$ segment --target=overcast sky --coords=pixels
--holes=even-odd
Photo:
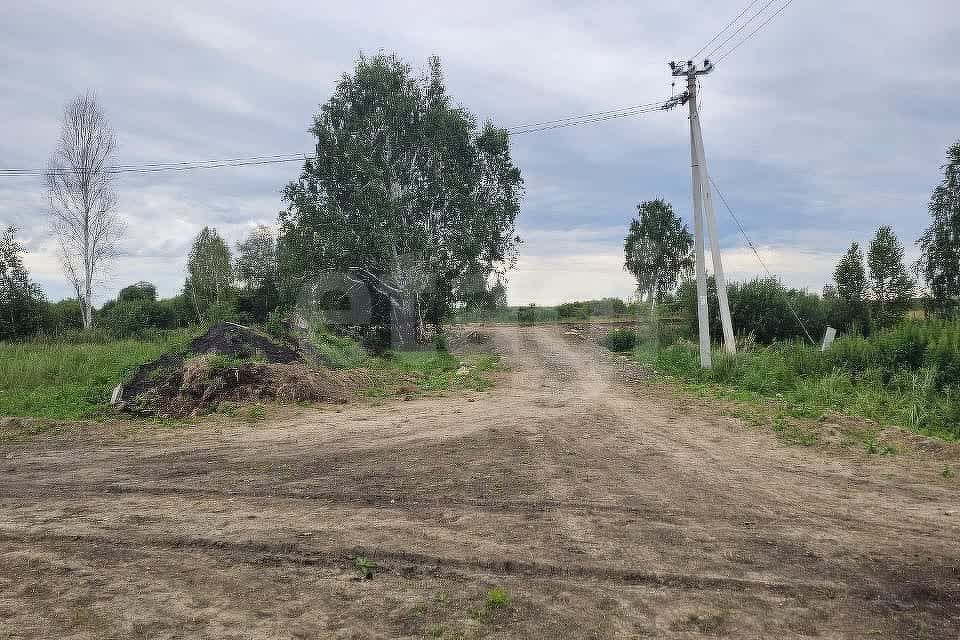
[[[669,59],[687,59],[748,4],[747,0],[683,3],[647,2],[271,2],[52,2],[6,3],[0,27],[0,167],[43,167],[57,139],[64,102],[81,92],[95,91],[117,133],[120,163],[196,160],[311,151],[310,120],[359,53],[394,52],[418,69],[431,54],[440,55],[451,95],[478,116],[508,126],[650,102],[670,95]],[[850,241],[867,242],[878,225],[889,223],[914,256],[913,243],[927,223],[926,206],[949,144],[960,138],[960,29],[955,0],[830,0],[797,0],[702,80],[702,120],[709,168],[772,269],[788,284],[819,290]],[[511,303],[541,303],[633,293],[631,279],[622,269],[622,237],[639,201],[664,196],[691,226],[688,122],[682,109],[515,137],[512,150],[527,184],[518,227],[525,243],[509,284]],[[272,224],[281,205],[280,189],[300,171],[297,164],[119,176],[116,185],[129,234],[100,302],[124,285],[142,279],[153,281],[165,297],[182,287],[186,252],[195,233],[212,224],[233,243],[258,223]],[[27,265],[53,300],[69,294],[48,234],[43,186],[36,177],[0,177],[0,223],[16,225],[28,250]],[[761,269],[728,214],[717,211],[725,268],[733,279],[754,277]]]

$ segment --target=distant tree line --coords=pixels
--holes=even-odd
[[[922,254],[911,270],[904,262],[904,249],[889,225],[877,228],[865,255],[857,242],[853,242],[834,269],[834,282],[824,287],[822,295],[786,287],[776,278],[761,278],[727,285],[734,327],[762,342],[806,337],[801,321],[816,340],[829,325],[843,332],[866,334],[898,324],[920,296],[928,313],[952,316],[960,302],[960,141],[948,149],[943,181],[935,188],[929,206],[932,222],[917,242]],[[663,302],[681,314],[691,335],[697,332],[696,284],[690,277],[693,265],[693,243],[691,234],[667,202],[659,199],[638,204],[638,217],[631,221],[625,241],[625,268],[637,279],[637,292],[651,303]],[[708,300],[712,335],[720,334],[715,280],[708,280]],[[919,288],[914,275],[927,285]]]

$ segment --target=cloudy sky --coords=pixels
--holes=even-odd
[[[433,54],[441,56],[451,94],[480,117],[509,126],[650,102],[671,95],[667,60],[688,58],[747,5],[749,0],[716,0],[683,4],[645,1],[573,2],[249,2],[31,2],[6,4],[0,31],[0,167],[43,167],[57,139],[64,102],[80,92],[96,91],[117,134],[120,164],[310,152],[309,120],[359,53],[394,52],[418,68]],[[960,137],[960,64],[956,62],[960,32],[954,0],[830,0],[797,0],[728,58],[702,85],[702,115],[707,158],[712,173],[771,268],[789,284],[820,290],[839,255],[853,239],[865,243],[879,224],[890,224],[914,255],[913,243],[927,222],[926,205],[948,145]],[[680,109],[515,137],[512,150],[527,184],[519,227],[525,242],[510,284],[511,302],[552,303],[570,299],[631,294],[633,287],[622,267],[623,234],[639,200],[665,197],[691,226],[687,118]],[[299,172],[296,164],[119,176],[116,186],[129,233],[100,301],[134,280],[153,280],[165,296],[182,286],[186,253],[192,238],[206,224],[235,242],[254,224],[275,222],[282,186]],[[37,177],[0,177],[0,224],[16,224],[29,251],[27,264],[52,299],[68,294],[46,229],[44,188]],[[733,279],[757,276],[760,267],[725,210],[717,211],[725,267]],[[775,0],[755,25],[787,1]]]

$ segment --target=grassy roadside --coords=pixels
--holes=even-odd
[[[366,389],[364,395],[374,397],[432,395],[456,389],[483,391],[492,387],[493,380],[490,374],[500,369],[499,357],[486,354],[473,354],[461,357],[443,351],[426,351],[422,352],[394,352],[383,358],[372,358],[367,363],[367,368],[377,381]]]
[[[154,340],[123,340],[104,343],[82,344],[36,342],[20,343],[0,343],[0,416],[15,416],[67,420],[97,417],[104,409],[114,387],[139,365],[157,358],[166,351],[182,347],[191,336],[181,331],[158,335]]]
[[[633,352],[631,357],[655,371],[659,380],[681,386],[697,395],[726,401],[726,412],[754,425],[770,426],[785,443],[809,447],[821,441],[825,423],[843,422],[842,416],[859,419],[859,426],[845,425],[839,437],[840,445],[864,447],[868,453],[890,454],[895,451],[876,440],[883,427],[894,426],[950,442],[960,441],[960,426],[957,422],[955,397],[932,384],[929,370],[902,371],[886,376],[876,370],[853,372],[839,367],[825,368],[818,349],[797,344],[783,344],[744,351],[734,357],[721,353],[714,353],[714,367],[710,370],[700,369],[697,351],[692,345],[679,344],[657,351],[640,349]]]
[[[54,342],[0,343],[0,415],[57,420],[95,419],[109,414],[108,404],[113,388],[142,364],[156,359],[165,352],[182,348],[197,332],[168,332],[150,340],[125,340],[93,344]],[[354,341],[328,336],[318,343],[319,358],[329,368],[368,370],[370,383],[363,395],[374,398],[398,396],[407,397],[439,393],[454,389],[485,390],[493,384],[489,374],[498,368],[498,358],[480,353],[461,358],[446,352],[434,351],[389,353],[382,357],[367,357]],[[220,357],[226,365],[230,364],[227,358]]]

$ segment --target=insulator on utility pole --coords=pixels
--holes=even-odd
[[[708,60],[704,60],[703,67],[698,67],[692,60],[684,63],[670,62],[672,76],[687,77],[687,92],[670,101],[669,108],[686,102],[689,108],[691,147],[692,187],[695,242],[695,271],[696,277],[700,359],[702,368],[711,368],[711,346],[709,328],[704,238],[704,226],[709,234],[725,349],[729,353],[736,353],[736,347],[717,233],[711,190],[708,178],[697,100],[697,78],[714,70],[714,65]]]

